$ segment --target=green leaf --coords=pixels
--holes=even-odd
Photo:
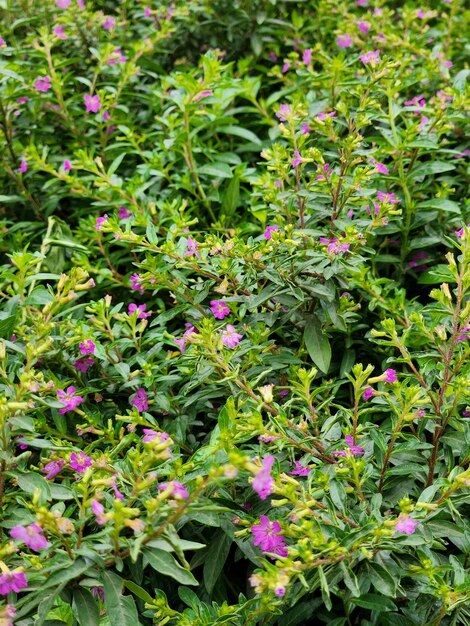
[[[116,172],[116,171],[119,167],[123,159],[125,158],[126,154],[127,153],[123,152],[117,156],[113,161],[108,169],[108,173],[107,171],[108,176],[110,176]]]
[[[397,590],[397,582],[385,568],[379,564],[374,562],[367,563],[368,571],[368,575],[370,580],[377,591],[385,596],[395,597]]]
[[[387,611],[392,611],[396,610],[395,604],[389,599],[380,595],[369,593],[365,594],[359,598],[351,598],[351,602],[361,607],[369,610],[382,612]]]
[[[14,328],[16,323],[17,315],[11,315],[0,320],[0,337],[10,339],[13,333]]]
[[[98,602],[97,604],[91,592],[83,588],[79,588],[73,590],[73,601],[74,615],[81,626],[99,626],[100,619]]]
[[[191,572],[182,567],[171,554],[163,550],[157,548],[149,549],[147,548],[143,550],[144,556],[150,566],[156,571],[164,575],[172,578],[185,585],[197,585],[199,584]]]
[[[417,209],[425,208],[438,209],[447,213],[461,214],[461,210],[458,203],[447,199],[435,198],[430,200],[424,201],[417,204]]]
[[[146,591],[141,587],[132,581],[128,580],[124,580],[124,586],[136,596],[143,600],[144,602],[151,603],[155,602],[153,597]]]
[[[204,584],[209,594],[211,594],[218,579],[224,567],[233,540],[224,532],[220,530],[216,535],[208,547],[208,553],[204,564],[203,573]]]
[[[321,593],[323,601],[327,610],[331,612],[332,606],[332,602],[331,602],[329,586],[324,572],[322,567],[320,565],[317,570],[318,572],[321,589]]]
[[[109,571],[104,571],[103,575],[105,604],[107,613],[110,623],[121,626],[135,626],[139,623],[137,611],[134,600],[131,596],[122,596],[123,579],[114,573]]]
[[[30,472],[28,473],[22,473],[18,471],[11,471],[7,473],[13,476],[21,489],[27,493],[34,495],[37,489],[41,493],[40,504],[42,504],[51,499],[51,494],[48,482],[39,474]]]
[[[220,162],[215,162],[217,163],[208,164],[201,166],[198,170],[198,174],[204,174],[218,178],[232,178],[233,174],[231,169],[226,163]]]
[[[227,187],[223,196],[222,205],[222,211],[224,215],[229,216],[233,215],[237,207],[239,202],[239,198],[240,182],[239,176],[235,175],[231,180]]]
[[[239,126],[228,125],[230,126],[224,126],[217,129],[219,133],[224,133],[240,137],[247,140],[247,141],[261,145],[262,143],[260,139],[256,134],[249,130]]]
[[[429,162],[421,163],[414,167],[410,174],[410,176],[414,178],[418,178],[430,175],[439,174],[445,172],[450,171],[455,169],[455,165],[448,163],[440,161],[431,161]]]
[[[307,322],[304,333],[304,341],[308,352],[313,362],[325,375],[328,371],[331,359],[331,346],[328,338],[323,332],[321,328],[320,323],[316,317],[311,317]]]
[[[448,283],[455,283],[456,281],[454,277],[450,271],[447,265],[439,264],[434,266],[430,269],[426,271],[419,277],[418,282],[420,284],[440,284],[445,282]]]

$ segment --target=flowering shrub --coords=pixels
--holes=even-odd
[[[354,3],[223,0],[155,1],[38,0],[0,3],[0,248],[0,624],[21,626],[214,625],[301,624],[413,626],[470,624],[470,530],[468,502],[470,482],[470,225],[468,201],[468,58],[468,12],[459,0],[436,0],[432,5],[361,0]]]

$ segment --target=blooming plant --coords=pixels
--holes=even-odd
[[[188,0],[182,1],[8,0],[0,5],[0,626],[232,625],[429,626],[470,624],[470,225],[468,193],[468,12],[461,0],[435,0],[430,5],[382,0],[281,2],[273,0]]]

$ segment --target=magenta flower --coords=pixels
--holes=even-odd
[[[85,108],[87,113],[91,112],[98,113],[101,107],[100,99],[98,94],[95,95],[85,94],[84,97]]]
[[[118,211],[118,218],[121,219],[127,219],[131,217],[132,217],[132,213],[126,208],[127,207],[121,206]]]
[[[62,167],[63,171],[66,172],[70,171],[72,169],[72,165],[70,161],[68,160],[64,160]]]
[[[385,193],[381,191],[378,191],[377,194],[378,200],[381,202],[392,204],[396,204],[400,203],[400,199],[395,197],[395,193]]]
[[[191,255],[199,256],[198,249],[198,245],[199,245],[197,241],[191,238],[191,236],[188,236],[186,247],[186,250],[184,254],[186,256],[193,256]]]
[[[276,117],[282,122],[286,122],[288,118],[292,113],[292,109],[290,105],[285,104],[281,104],[280,107],[279,111],[275,113]]]
[[[87,468],[92,466],[93,461],[91,457],[87,456],[84,452],[79,452],[78,454],[73,451],[70,455],[70,459],[69,464],[70,468],[76,471],[77,473],[82,474],[86,471]]]
[[[310,131],[311,130],[309,125],[307,122],[303,121],[302,123],[301,121],[301,134],[304,135],[308,135]]]
[[[45,477],[48,481],[49,480],[53,479],[56,475],[60,473],[63,467],[65,462],[61,459],[58,460],[54,460],[47,463],[41,470],[42,472],[46,474]]]
[[[65,406],[58,411],[62,415],[70,411],[74,411],[79,405],[85,401],[83,397],[75,395],[76,389],[74,386],[69,386],[65,391],[60,389],[57,390],[57,397],[60,402]]]
[[[104,122],[108,122],[110,118],[110,115],[108,111],[104,111],[102,117]],[[108,130],[109,132],[113,132],[115,131],[110,129],[115,129],[115,127],[114,126],[110,126]]]
[[[110,65],[114,65],[118,63],[125,63],[127,59],[122,53],[120,48],[116,48],[111,54],[111,55],[108,60],[108,64]]]
[[[281,526],[278,521],[271,522],[267,516],[261,514],[260,519],[260,524],[252,526],[251,531],[254,537],[254,546],[260,546],[263,552],[277,555],[285,558],[288,554],[287,548],[285,544],[285,539],[281,534]]]
[[[6,47],[6,42],[4,38],[2,37],[0,37],[0,48]]]
[[[281,70],[282,74],[283,74],[287,73],[290,68],[290,61],[289,63],[288,61],[284,63]]]
[[[105,215],[96,218],[95,225],[95,230],[97,231],[101,231],[103,225],[107,222],[108,216],[107,214],[103,214]]]
[[[130,401],[131,405],[135,406],[139,412],[139,413],[148,410],[148,398],[146,393],[143,388],[139,388]]]
[[[151,313],[144,312],[146,311],[146,304],[136,305],[138,304],[131,303],[128,307],[128,315],[130,316],[137,312],[137,319],[145,319],[151,316]]]
[[[131,288],[133,290],[141,292],[139,293],[144,293],[144,291],[143,287],[140,282],[141,281],[141,277],[136,273],[135,273],[130,276]]]
[[[404,102],[405,107],[406,106],[410,106],[414,107],[423,108],[426,106],[426,101],[423,95],[419,95],[409,100]]]
[[[470,339],[470,324],[464,324],[466,325],[462,326],[460,330],[456,340],[457,342],[461,342],[466,341]]]
[[[151,8],[147,6],[146,6],[144,10],[144,15],[146,18],[150,18],[152,15]]]
[[[27,161],[24,159],[23,158],[18,169],[17,167],[17,172],[22,174],[26,172],[28,169]]]
[[[373,51],[363,52],[359,57],[361,61],[365,64],[368,64],[374,67],[378,64],[379,60],[380,50],[377,50]]]
[[[395,525],[395,531],[402,532],[408,535],[410,535],[414,533],[417,527],[420,523],[408,515],[401,513]]]
[[[6,595],[12,591],[18,593],[24,588],[28,586],[27,580],[24,572],[20,571],[10,571],[4,572],[0,575],[0,595]]]
[[[321,169],[322,173],[323,174],[319,174],[316,178],[316,180],[327,180],[331,175],[333,171],[333,169],[331,168],[329,163],[325,163]]]
[[[91,502],[91,509],[94,514],[96,518],[96,522],[103,527],[109,520],[109,516],[104,513],[104,508],[102,504],[97,500],[93,499]]]
[[[393,383],[397,382],[397,379],[396,370],[392,369],[393,368],[389,368],[384,372],[383,377],[384,375],[384,381],[388,383]]]
[[[73,366],[79,371],[83,373],[86,373],[88,369],[94,365],[94,360],[90,357],[84,357],[78,359],[74,361]]]
[[[463,226],[462,228],[456,231],[455,232],[455,236],[456,234],[458,238],[462,238],[464,236],[465,232],[465,228]],[[466,227],[470,228],[470,223],[466,225],[468,226]]]
[[[345,34],[343,35],[339,35],[336,40],[337,45],[341,48],[347,48],[352,46],[353,44],[353,40],[349,34]]]
[[[352,435],[345,435],[345,441],[348,447],[346,450],[340,451],[332,451],[332,454],[338,456],[345,457],[349,455],[355,456],[364,454],[364,449],[360,446],[354,445],[354,439]]]
[[[116,25],[116,21],[114,17],[108,16],[106,16],[104,21],[103,24],[103,28],[106,30],[112,30]]]
[[[332,118],[336,116],[336,112],[334,111],[333,111],[329,113],[324,112],[320,112],[317,116],[317,118],[319,121],[323,121],[328,117]]]
[[[198,332],[193,325],[187,323],[186,325],[187,329],[181,338],[175,338],[174,341],[178,346],[181,352],[184,353],[185,351],[186,343],[190,340],[192,335]]]
[[[13,620],[16,615],[16,609],[12,604],[7,604],[0,609],[0,624],[3,626],[14,626]]]
[[[64,30],[64,26],[62,25],[58,25],[53,28],[53,34],[57,36],[58,38],[62,40],[66,40],[68,37]]]
[[[369,22],[362,20],[360,21],[359,21],[357,25],[359,30],[364,34],[367,34],[369,31],[371,27],[369,23]]]
[[[12,538],[22,541],[29,548],[37,552],[48,547],[49,544],[43,533],[44,533],[43,529],[37,524],[34,523],[26,527],[18,525],[11,529],[10,534]]]
[[[240,342],[244,335],[237,333],[233,325],[228,324],[225,329],[222,333],[222,344],[227,347],[232,348],[236,347]]]
[[[142,440],[145,443],[150,443],[155,441],[158,445],[169,439],[169,435],[164,432],[158,432],[151,429],[147,429],[143,428],[144,436]]]
[[[95,343],[91,340],[89,339],[79,343],[79,348],[82,355],[90,354],[94,354],[95,348],[96,348]]]
[[[64,9],[68,8],[70,5],[72,0],[56,0],[56,5],[61,8]]]
[[[194,103],[198,102],[204,98],[208,97],[213,95],[213,91],[208,89],[207,90],[203,90],[194,96],[193,101]]]
[[[302,59],[304,64],[308,66],[311,62],[312,56],[312,51],[309,47],[308,49],[304,50]]]
[[[270,473],[274,463],[275,459],[273,455],[267,455],[262,462],[262,467],[255,476],[252,483],[252,487],[262,500],[265,500],[272,492],[272,488],[274,481]]]
[[[49,76],[45,76],[44,78],[42,77],[38,77],[37,79],[33,84],[33,85],[37,91],[42,92],[47,92],[51,87],[51,81]]]
[[[279,227],[275,225],[267,225],[264,232],[264,236],[265,240],[270,240],[272,237],[272,233],[278,231],[279,229]]]
[[[290,475],[305,476],[309,475],[310,469],[311,468],[302,465],[299,461],[295,461],[295,469],[289,472]]]
[[[231,310],[225,302],[221,300],[211,300],[210,305],[211,311],[216,319],[223,319],[227,316],[231,314]]]
[[[292,161],[292,166],[294,169],[298,167],[303,161],[303,160],[298,150],[295,150],[294,153],[294,157]]]
[[[374,395],[374,390],[373,388],[369,386],[364,391],[362,395],[363,395],[363,399],[366,401],[370,400]]]
[[[322,237],[318,240],[322,243],[327,245],[327,252],[331,254],[335,254],[335,255],[346,252],[350,249],[350,244],[345,242],[341,243],[339,241],[336,237],[331,240],[324,237]]]
[[[172,490],[171,494],[177,499],[186,499],[189,494],[185,486],[181,483],[175,480],[168,483],[163,483],[158,486],[158,490],[163,491],[170,487]]]
[[[377,161],[372,157],[371,157],[370,161],[375,167],[378,173],[381,173],[386,175],[390,174],[388,169],[384,164]]]

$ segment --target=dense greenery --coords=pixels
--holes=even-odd
[[[470,625],[470,269],[468,89],[469,12],[463,0],[407,1],[229,0],[0,0],[0,626],[254,625],[407,626]]]

